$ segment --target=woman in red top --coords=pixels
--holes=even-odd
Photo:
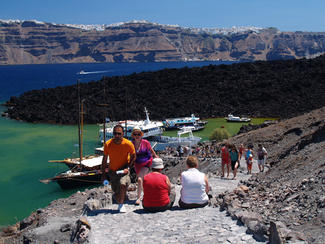
[[[171,208],[175,200],[175,189],[171,185],[169,178],[165,175],[161,174],[162,169],[164,168],[162,158],[155,158],[152,162],[152,172],[144,176],[143,186],[143,190],[144,194],[142,204],[144,209],[148,211],[153,212],[163,211]]]
[[[227,167],[227,177],[229,177],[230,169],[230,158],[229,149],[229,145],[227,142],[221,149],[222,166],[222,176],[220,177],[224,177],[225,173],[224,175],[225,168],[224,170],[225,164]]]

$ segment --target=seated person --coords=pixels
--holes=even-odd
[[[182,186],[181,193],[181,197],[179,201],[179,206],[182,208],[196,208],[205,207],[208,203],[209,198],[207,194],[209,191],[209,186],[207,176],[201,172],[197,169],[198,165],[198,161],[197,157],[193,156],[188,156],[186,163],[188,169],[181,174],[181,182]]]
[[[151,169],[152,167],[152,172],[144,176],[143,185],[143,200],[142,204],[144,209],[151,212],[155,212],[164,211],[171,208],[175,200],[175,189],[171,185],[169,178],[161,173],[161,172],[164,167],[163,162],[161,158],[154,158],[152,162]]]

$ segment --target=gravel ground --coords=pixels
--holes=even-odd
[[[117,212],[117,205],[113,204],[104,209],[95,211],[88,215],[87,218],[91,226],[90,243],[98,244],[103,243],[201,243],[206,243],[210,242],[215,243],[263,243],[253,239],[252,235],[246,233],[246,227],[227,216],[226,212],[220,212],[219,208],[215,208],[211,206],[199,209],[184,210],[178,207],[178,201],[181,186],[176,184],[175,188],[177,194],[175,203],[173,208],[164,212],[156,213],[148,213],[142,210],[142,206],[135,206],[134,204],[136,193],[134,192],[129,193],[129,200],[126,205],[127,213],[122,214]],[[222,179],[215,175],[210,175],[209,182],[212,187],[212,193],[214,196],[227,190],[230,191],[236,187],[240,180],[245,180],[250,177],[241,171],[237,176],[237,180],[230,180],[232,176],[231,177]],[[258,171],[257,166],[257,162],[254,163],[253,173]],[[245,165],[243,161],[241,165]]]

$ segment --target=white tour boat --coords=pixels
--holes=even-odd
[[[251,120],[250,118],[244,117],[233,116],[232,114],[228,114],[228,117],[226,117],[227,122],[250,122]]]
[[[180,127],[187,126],[194,126],[194,125],[198,126],[198,125],[202,126],[207,122],[205,121],[200,121],[200,118],[194,116],[196,115],[192,114],[191,117],[190,117],[170,118],[163,121],[164,127],[167,129],[179,129]]]
[[[131,134],[134,127],[139,127],[143,133],[143,138],[150,140],[150,138],[157,136],[160,136],[163,132],[163,123],[160,121],[150,121],[149,117],[149,113],[145,107],[146,120],[136,121],[131,120],[115,122],[106,123],[105,126],[105,141],[109,140],[109,139],[113,138],[113,127],[118,124],[122,125],[124,129],[127,128],[127,132],[125,136],[123,137],[130,138],[131,138]],[[101,123],[99,132],[100,142],[103,143],[104,133],[104,125],[102,124]]]
[[[177,133],[177,137],[164,136],[156,137],[156,141],[152,143],[154,143],[153,148],[158,151],[165,150],[167,146],[168,147],[171,147],[176,148],[179,146],[186,146],[190,147],[195,146],[199,143],[202,138],[194,136],[192,132],[192,127],[188,126],[186,127],[182,127]],[[186,136],[184,138],[184,135],[188,135]]]

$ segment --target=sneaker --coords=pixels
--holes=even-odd
[[[125,204],[119,204],[118,209],[119,212],[122,213],[126,213],[126,209],[124,205]]]

